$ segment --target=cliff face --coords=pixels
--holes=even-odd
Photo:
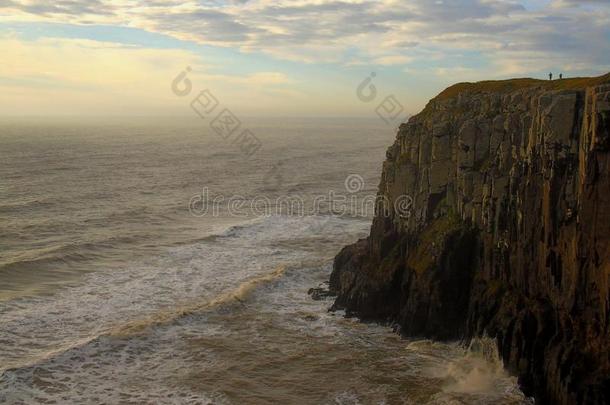
[[[610,74],[601,78],[550,82],[527,80],[455,85],[430,102],[424,111],[401,126],[394,144],[388,149],[378,196],[395,202],[403,194],[413,198],[411,215],[377,212],[369,237],[343,249],[336,257],[330,288],[338,295],[335,306],[365,319],[395,322],[404,335],[446,339],[468,338],[485,334],[495,338],[507,368],[518,375],[524,391],[542,403],[563,404],[610,404],[610,83]]]

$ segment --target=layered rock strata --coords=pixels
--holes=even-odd
[[[329,287],[338,295],[334,306],[368,320],[388,321],[396,324],[404,335],[448,340],[487,335],[495,338],[506,367],[519,376],[523,390],[543,404],[610,404],[610,75],[598,78],[543,82],[530,79],[455,85],[431,101],[422,112],[400,127],[396,140],[388,150],[379,187],[379,198],[394,201],[408,195],[412,202],[411,211],[379,210],[374,219],[369,237],[343,249],[336,257]]]

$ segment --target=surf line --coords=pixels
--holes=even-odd
[[[114,328],[110,330],[109,336],[120,338],[140,334],[152,327],[168,324],[179,319],[205,310],[210,309],[237,301],[243,304],[250,293],[260,285],[272,282],[282,277],[285,273],[287,269],[287,265],[280,265],[272,272],[249,279],[242,283],[236,288],[220,295],[213,299],[208,301],[188,304],[169,310],[160,312],[145,319],[132,321]]]

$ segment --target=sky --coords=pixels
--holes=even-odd
[[[565,77],[605,74],[610,70],[610,0],[343,0],[195,0],[191,1],[133,0],[0,0],[0,116],[181,116],[193,113],[190,104],[203,91],[238,116],[318,116],[373,117],[390,97],[400,114],[417,114],[430,98],[455,82],[522,77],[548,78],[548,72],[563,73]]]

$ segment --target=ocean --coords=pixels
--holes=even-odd
[[[313,300],[308,289],[323,286],[331,271],[333,257],[343,246],[367,235],[373,214],[369,202],[374,200],[386,150],[396,133],[380,120],[330,119],[241,119],[258,143],[254,149],[212,130],[206,121],[189,118],[39,119],[5,119],[0,128],[0,403],[15,404],[142,404],[531,404],[518,389],[517,381],[504,370],[489,338],[469,345],[402,339],[390,326],[365,323],[329,310],[332,299]]]

